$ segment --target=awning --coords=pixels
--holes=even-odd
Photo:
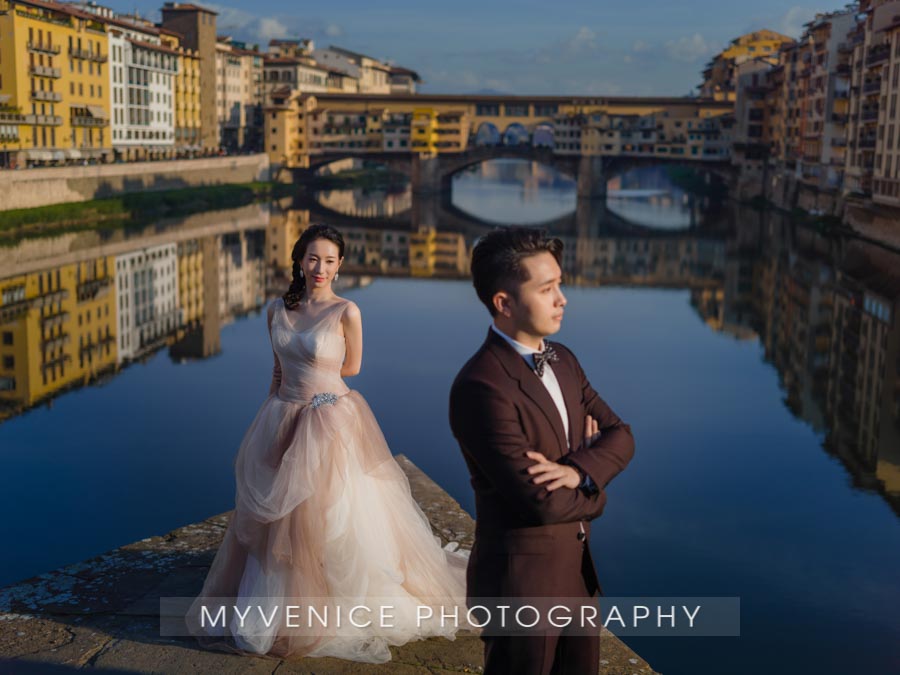
[[[78,159],[82,158],[82,154],[79,150],[70,148],[65,150],[65,154],[68,159]]]
[[[64,152],[60,150],[57,150],[52,152],[52,159],[56,161],[61,161],[66,159],[66,156]]]
[[[90,115],[95,118],[100,119],[106,119],[107,117],[106,111],[102,107],[98,106],[94,106],[88,105],[86,107]]]
[[[32,149],[27,151],[26,158],[31,160],[42,161],[53,161],[53,153],[49,151],[41,150],[36,150]]]
[[[11,96],[11,94],[0,94],[0,104],[5,104],[10,100]]]

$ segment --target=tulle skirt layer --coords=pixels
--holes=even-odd
[[[358,392],[352,390],[317,406],[284,400],[273,394],[264,402],[246,433],[235,460],[236,507],[202,590],[186,616],[188,628],[205,646],[280,657],[330,656],[375,663],[391,660],[388,646],[437,635],[453,640],[460,623],[442,618],[453,607],[464,620],[466,555],[443,550],[426,517],[411,495],[408,480],[392,455],[368,404]],[[214,598],[214,607],[230,599],[241,612],[250,607],[242,621],[236,615],[212,627],[202,611]],[[301,604],[302,621],[290,621],[288,606]],[[326,626],[320,626],[324,603],[331,612]],[[305,605],[319,607],[311,625]],[[358,607],[351,623],[347,611]]]

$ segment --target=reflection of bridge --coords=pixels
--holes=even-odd
[[[449,193],[434,195],[414,194],[410,209],[384,217],[369,217],[339,211],[322,204],[312,195],[302,193],[296,199],[293,207],[309,211],[311,222],[322,221],[338,227],[362,227],[413,230],[421,226],[429,226],[440,230],[458,232],[472,238],[479,236],[500,223],[489,221],[462,210],[453,204]],[[609,236],[656,238],[683,236],[685,229],[663,229],[634,223],[609,209],[604,202],[597,200],[577,200],[574,211],[535,225],[546,229],[556,234],[584,237]],[[692,232],[716,230],[716,227],[691,227]]]

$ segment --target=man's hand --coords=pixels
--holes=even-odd
[[[549,491],[553,491],[561,487],[566,487],[572,489],[578,488],[581,483],[581,476],[573,467],[549,461],[540,453],[535,451],[526,451],[526,456],[538,463],[528,468],[528,474],[537,476],[531,482],[535,484],[541,484],[547,481],[553,481],[544,487]]]
[[[583,443],[578,449],[581,449],[589,447],[600,438],[602,434],[599,429],[599,423],[591,415],[587,415],[585,419],[585,423]]]

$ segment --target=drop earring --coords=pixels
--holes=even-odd
[[[334,281],[337,281],[339,277],[339,273],[336,273],[334,277]]]

